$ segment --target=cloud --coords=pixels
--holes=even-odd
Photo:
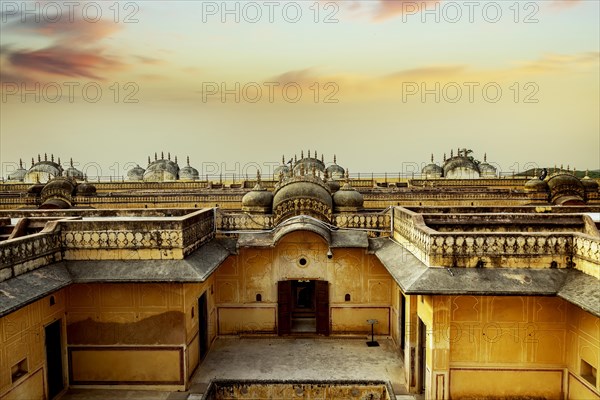
[[[582,0],[552,0],[549,4],[550,6],[554,8],[561,9],[569,8],[582,4]]]
[[[593,67],[597,68],[600,61],[600,52],[586,52],[582,53],[568,55],[562,54],[547,54],[536,60],[524,62],[520,62],[517,68],[520,71],[528,73],[545,73],[567,71],[573,70],[579,68]]]
[[[373,19],[376,21],[381,21],[408,13],[419,12],[428,7],[435,7],[441,0],[421,0],[417,1],[413,0],[379,0],[379,4]]]
[[[73,77],[79,77],[102,80],[103,78],[98,73],[98,71],[112,70],[120,68],[124,65],[117,60],[102,55],[95,51],[71,49],[60,46],[55,46],[39,50],[27,51],[14,51],[7,57],[10,64],[18,69],[25,69],[34,72],[38,72],[46,74]]]
[[[25,20],[17,20],[8,22],[3,28],[8,33],[16,35],[20,39],[25,36],[29,36],[35,39],[34,43],[47,43],[36,48],[26,48],[15,44],[1,47],[0,55],[5,77],[15,77],[26,76],[29,81],[47,81],[61,77],[69,77],[105,80],[108,74],[121,69],[125,67],[124,57],[120,57],[111,52],[106,42],[124,26],[109,20],[102,20],[95,22],[86,21],[76,13],[74,18],[63,17],[53,22],[46,18],[41,18],[37,21],[32,17]],[[145,64],[156,62],[155,59],[138,56],[133,59]],[[30,42],[26,39],[22,42]]]

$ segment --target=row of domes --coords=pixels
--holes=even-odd
[[[533,178],[525,183],[524,188],[526,193],[543,202],[549,201],[555,204],[583,204],[589,193],[596,193],[599,189],[599,185],[594,179],[590,178],[587,170],[584,177],[580,179],[575,176],[575,171],[563,170],[564,169],[556,170],[556,167],[553,173],[546,176],[545,169],[541,176]]]
[[[487,154],[484,154],[484,159],[482,163],[471,155],[472,150],[462,149],[458,148],[456,157],[451,149],[450,158],[446,158],[446,154],[444,152],[443,163],[441,166],[434,162],[433,153],[431,156],[431,163],[425,166],[421,171],[425,178],[429,179],[434,178],[461,179],[486,178],[493,178],[497,177],[497,169],[487,162]]]
[[[310,215],[329,222],[332,212],[356,212],[363,208],[364,200],[362,194],[354,189],[350,184],[348,171],[339,166],[335,157],[332,165],[326,167],[322,155],[320,160],[315,153],[313,157],[309,151],[306,158],[302,151],[299,159],[295,157],[286,163],[284,157],[281,164],[276,171],[278,181],[273,192],[271,192],[262,186],[260,175],[257,171],[257,184],[252,190],[245,194],[242,200],[242,210],[251,213],[275,214],[276,223],[295,215]],[[341,188],[338,181],[343,179],[345,182]]]
[[[146,170],[138,165],[127,172],[127,179],[130,181],[147,181],[154,182],[184,180],[198,180],[200,176],[198,170],[190,166],[190,161],[188,156],[187,159],[187,165],[182,168],[178,166],[177,155],[172,162],[170,153],[167,154],[167,158],[164,157],[164,153],[161,152],[161,156],[159,160],[157,152],[154,156],[154,161],[152,161],[148,155],[148,164]]]
[[[44,182],[50,181],[51,179],[62,176],[72,178],[76,180],[84,180],[85,177],[83,172],[74,167],[72,158],[71,157],[69,167],[65,170],[61,164],[60,156],[55,163],[53,153],[48,160],[48,154],[44,154],[44,159],[42,160],[41,155],[38,154],[38,159],[37,163],[33,157],[31,161],[31,167],[25,170],[23,162],[20,158],[19,163],[19,168],[10,174],[8,176],[8,180],[14,182],[23,182],[27,183]]]

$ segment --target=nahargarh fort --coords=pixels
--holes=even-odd
[[[485,157],[478,161],[470,150],[456,149],[425,165],[420,174],[408,178],[353,176],[347,170],[353,166],[313,151],[285,157],[274,172],[232,181],[205,178],[189,163],[159,152],[131,169],[123,179],[107,181],[88,177],[73,165],[46,153],[17,168],[0,183],[0,398],[5,399],[56,399],[75,389],[144,390],[173,393],[171,399],[288,399],[386,399],[407,398],[446,399],[600,399],[600,193],[597,179],[569,168],[548,168],[526,176],[503,176]],[[284,360],[282,377],[269,370],[272,359]],[[368,366],[348,378],[362,360]],[[305,365],[315,358],[323,371]],[[217,367],[230,375],[217,375]]]

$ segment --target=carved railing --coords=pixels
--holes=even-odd
[[[273,219],[273,215],[267,214],[269,215],[242,213],[229,213],[217,212],[217,229],[221,231],[233,231],[256,230],[266,230],[274,228]]]
[[[572,266],[572,257],[578,257],[600,266],[600,238],[576,232],[438,232],[425,225],[422,215],[403,208],[394,208],[394,237],[402,243],[408,245],[410,250],[424,262],[432,266],[501,267],[548,267],[559,268]],[[546,215],[531,215],[527,217],[540,220],[554,218]],[[490,215],[491,219],[501,219],[506,217],[499,215]],[[484,216],[464,216],[468,219],[480,219]],[[574,218],[562,216],[571,220]]]
[[[391,226],[391,212],[385,213],[370,213],[348,214],[345,213],[341,214],[335,214],[333,217],[333,224],[340,228],[362,229],[374,231],[380,231],[381,235],[379,236],[387,236],[390,234]]]
[[[60,234],[57,230],[37,233],[28,236],[0,242],[0,282],[44,265],[60,260],[61,256],[61,247]]]

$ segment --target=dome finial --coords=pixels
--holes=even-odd
[[[294,155],[294,164],[297,163],[297,155]]]
[[[70,167],[73,167],[73,161],[71,156],[70,161]]]
[[[161,151],[161,160],[164,160],[164,153],[165,152]]]
[[[151,161],[150,156],[148,156],[148,165],[150,165]]]
[[[317,159],[318,159],[317,151],[315,149],[314,154],[314,158]]]
[[[453,156],[453,149],[451,149],[450,156],[451,159]]]
[[[304,158],[304,154],[302,149],[301,151],[301,155],[300,158],[303,159]]]
[[[324,163],[324,156],[322,152],[321,157],[321,162]]]
[[[257,173],[256,177],[257,181],[257,185],[260,185],[262,181],[261,178],[260,170],[258,169],[257,168]]]
[[[431,163],[435,162],[434,161],[434,156],[432,152],[431,157]]]
[[[22,159],[20,159],[19,163],[21,170],[23,167]]]
[[[484,153],[484,162],[487,162],[487,153]]]
[[[33,167],[35,163],[34,157],[32,157],[31,162],[31,167]]]
[[[334,164],[337,164],[337,161],[335,153],[334,156],[333,160]]]
[[[585,174],[585,178],[589,178],[589,169],[586,169]]]
[[[175,156],[174,161],[175,164],[178,164],[178,161],[177,156]]]
[[[54,162],[54,154],[51,154],[51,161]]]
[[[57,162],[60,167],[61,165],[61,161],[60,157],[58,157]]]
[[[282,155],[282,164],[280,165],[285,165],[285,155]]]
[[[156,156],[154,158],[156,162],[158,158],[157,157],[157,153],[156,151],[154,156]]]
[[[446,153],[444,153],[443,156],[443,161],[445,162],[447,158]]]
[[[311,153],[309,149],[308,152],[308,158],[311,158]]]
[[[171,160],[171,156],[169,151],[168,153],[168,158],[169,162]]]
[[[47,153],[44,153],[44,161],[47,161],[48,160]]]
[[[186,157],[187,165],[188,166],[190,166],[189,156]]]

